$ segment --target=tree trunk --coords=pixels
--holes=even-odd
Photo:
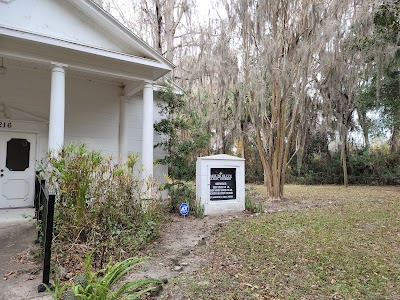
[[[299,130],[297,133],[298,138],[296,142],[296,159],[297,175],[300,176],[301,174],[301,170],[303,162],[303,159],[305,151],[305,143],[307,139],[307,135],[308,129],[307,123],[306,116],[303,111],[303,115],[301,117],[302,121],[300,123],[302,124],[299,126]]]
[[[219,127],[220,136],[221,142],[221,146],[219,150],[219,154],[228,154],[225,152],[226,148],[226,139],[224,129],[221,123],[220,123],[218,127]]]
[[[400,130],[398,125],[397,124],[393,126],[392,135],[390,141],[390,151],[393,153],[398,152],[400,149]]]
[[[245,151],[246,139],[246,135],[248,128],[248,122],[246,121],[240,121],[240,130],[239,135],[238,152],[240,153],[240,157],[243,158],[245,158]]]
[[[286,94],[282,95],[280,83],[274,81],[272,91],[271,114],[271,127],[269,130],[270,147],[269,152],[272,154],[269,156],[270,162],[264,170],[264,174],[268,181],[267,183],[268,197],[274,200],[281,200],[283,196],[283,192],[286,175],[287,162],[296,121],[298,113],[298,102],[296,101],[290,109],[289,106],[289,100]],[[290,121],[288,125],[288,114],[289,108],[292,112]],[[264,149],[264,154],[268,163],[266,152]],[[260,143],[261,138],[256,141]]]
[[[367,118],[366,113],[360,110],[357,110],[357,111],[359,118],[359,123],[362,129],[363,134],[364,138],[365,147],[368,151],[370,149],[369,132],[367,125]]]
[[[155,3],[155,10],[156,14],[157,24],[155,35],[155,42],[157,53],[158,51],[161,55],[162,53],[162,20],[161,5],[158,0]]]
[[[271,150],[272,154],[271,157],[272,167],[266,171],[271,174],[270,175],[272,182],[271,190],[268,190],[269,198],[277,200],[281,199],[283,195],[283,188],[282,177],[284,165],[283,161],[285,148],[286,119],[287,117],[287,99],[282,96],[280,83],[275,81],[272,87],[271,116],[272,131],[270,129],[270,139],[273,145]]]
[[[261,161],[263,166],[264,180],[264,185],[267,186],[267,191],[268,195],[266,196],[270,197],[270,191],[272,191],[272,180],[270,163],[268,162],[266,153],[262,142],[260,130],[257,125],[254,125],[255,128],[254,128],[256,136],[256,141],[257,147]]]
[[[296,159],[297,175],[300,176],[301,174],[301,169],[302,167],[305,150],[305,148],[306,134],[300,139],[300,145],[298,149],[297,150]]]
[[[245,158],[245,142],[243,133],[240,133],[239,137],[238,146],[238,152],[241,158]]]
[[[307,138],[308,140],[309,129],[314,118],[313,115],[310,119],[310,115],[314,113],[310,107],[312,104],[312,97],[305,97],[305,101],[302,107],[299,108],[299,120],[297,128],[298,132],[297,131],[296,144],[296,159],[297,175],[300,176],[302,167],[305,150],[305,145]]]
[[[341,127],[340,133],[341,131],[340,137],[341,135],[341,157],[342,161],[343,177],[343,183],[346,188],[348,187],[348,179],[347,160],[347,127],[343,125]]]

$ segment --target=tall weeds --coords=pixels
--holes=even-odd
[[[144,204],[141,195],[142,182],[133,176],[134,163],[131,158],[129,166],[115,164],[112,158],[105,158],[97,151],[91,151],[83,144],[73,145],[65,146],[59,153],[50,153],[42,164],[41,176],[48,180],[49,185],[57,194],[54,225],[53,259],[60,265],[69,270],[80,267],[81,258],[86,256],[89,251],[93,251],[92,263],[97,268],[102,268],[110,259],[118,260],[135,255],[138,249],[147,242],[158,235],[160,222],[164,210],[163,205],[159,198],[159,194],[155,193],[153,198]]]

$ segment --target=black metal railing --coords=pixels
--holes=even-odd
[[[35,216],[37,221],[38,233],[38,240],[40,243],[42,251],[43,263],[43,276],[42,283],[38,287],[38,292],[42,292],[46,291],[46,286],[50,286],[50,269],[51,251],[51,247],[53,235],[53,220],[54,216],[55,196],[54,194],[49,194],[48,190],[46,189],[45,180],[39,180],[39,178],[36,178],[35,185],[35,199],[34,203],[35,207]]]

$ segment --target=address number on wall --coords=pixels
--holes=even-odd
[[[12,128],[12,122],[1,122],[0,120],[0,128]]]

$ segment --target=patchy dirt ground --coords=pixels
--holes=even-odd
[[[246,215],[248,213],[245,212],[234,215],[216,216],[207,216],[201,220],[190,216],[186,217],[176,215],[172,216],[171,221],[165,224],[162,230],[160,237],[146,249],[146,254],[150,256],[142,267],[141,271],[131,275],[129,279],[148,277],[152,277],[162,279],[169,279],[178,275],[192,272],[206,265],[207,261],[207,253],[205,253],[206,245],[213,240],[215,233],[219,231],[226,223],[236,218]]]
[[[169,283],[157,297],[161,299],[183,299],[178,294],[176,287],[172,286],[171,279],[178,276],[189,274],[207,266],[208,261],[207,248],[206,246],[214,240],[217,232],[234,219],[253,215],[247,211],[233,215],[215,216],[207,216],[203,219],[197,219],[193,217],[184,217],[176,215],[173,216],[170,222],[163,227],[160,237],[146,249],[146,253],[150,256],[140,271],[130,276],[127,280],[139,278],[150,277],[161,279],[168,279]],[[259,195],[254,198],[258,202],[262,202],[266,213],[274,213],[282,211],[296,211],[316,207],[338,205],[342,204],[334,199],[330,200],[316,201],[286,199],[281,201],[268,201]]]
[[[164,225],[159,238],[145,249],[144,254],[149,257],[139,272],[131,275],[127,280],[136,278],[151,277],[162,279],[167,278],[170,283],[165,286],[164,290],[158,297],[162,299],[182,299],[177,294],[177,287],[174,287],[173,278],[182,275],[188,275],[206,266],[208,262],[207,245],[214,240],[217,232],[234,219],[244,217],[248,217],[252,214],[244,212],[235,215],[213,216],[208,216],[203,219],[197,219],[191,216],[185,218],[178,215],[172,215],[171,220]],[[324,193],[330,186],[303,188],[298,191],[296,185],[287,189],[288,198],[280,201],[268,201],[261,195],[266,194],[258,187],[252,198],[256,202],[262,202],[266,214],[284,211],[298,211],[315,207],[343,205],[347,201],[357,201],[357,194],[351,188],[342,190],[335,187],[335,194],[331,191]],[[35,286],[30,279],[41,277],[30,273],[33,266],[23,265],[19,267],[27,272],[18,271],[18,277],[11,273],[3,283],[10,284],[23,284]],[[399,187],[384,188],[366,187],[372,193],[376,193],[375,202],[391,196],[384,193],[387,192],[400,191]],[[2,269],[3,276],[14,268],[14,261],[10,266]],[[15,233],[25,235],[27,229],[23,229],[21,233]],[[12,298],[8,299],[34,299],[32,298]],[[16,240],[14,235],[8,241]],[[0,245],[9,243],[2,240]],[[26,247],[32,241],[27,240]],[[299,193],[304,190],[304,194]]]
[[[14,300],[25,299],[49,299],[48,296],[37,293],[37,287],[40,282],[42,273],[41,272],[40,265],[32,255],[39,248],[34,243],[36,232],[35,226],[29,218],[25,218],[20,215],[30,213],[34,210],[22,209],[2,209],[0,212],[0,272],[1,276],[0,281],[0,299],[10,299]]]
[[[286,211],[308,211],[312,212],[315,208],[341,206],[346,212],[346,207],[368,207],[369,205],[379,209],[384,205],[392,204],[399,201],[400,190],[399,186],[384,187],[362,186],[353,186],[346,188],[339,186],[288,186],[285,194],[288,198],[278,201],[269,201],[260,195],[265,195],[265,187],[258,186],[253,188],[257,191],[251,198],[256,202],[262,202],[267,215],[271,215],[271,219],[275,213]],[[192,299],[208,299],[207,295],[218,295],[212,299],[223,299],[232,297],[232,299],[243,299],[237,296],[237,293],[241,291],[241,287],[236,288],[236,297],[231,295],[224,298],[225,293],[230,291],[223,279],[219,279],[223,277],[221,269],[230,270],[234,270],[234,264],[229,263],[225,264],[222,257],[218,256],[215,252],[209,252],[211,247],[206,247],[198,254],[210,259],[205,261],[203,266],[208,267],[206,271],[199,269],[190,274],[171,280],[164,288],[158,299],[171,299],[175,300]],[[378,225],[372,221],[371,222],[366,221],[355,225],[355,230],[362,230],[370,232],[376,229]],[[242,288],[258,289],[250,284],[252,279],[248,279]],[[393,292],[388,299],[400,299],[395,288],[393,288]],[[203,291],[199,293],[204,297],[193,296],[192,292],[199,287]],[[314,295],[306,299],[328,298]],[[192,289],[190,293],[186,292],[185,286],[191,286]],[[335,294],[330,299],[345,299]],[[219,275],[209,278],[210,272],[215,272]],[[252,278],[252,272],[247,272],[245,278]],[[252,214],[244,214],[243,221]],[[196,278],[196,284],[193,288],[193,278]],[[210,241],[215,240],[215,236],[211,236]],[[292,234],[292,231],[288,231],[287,234]],[[358,277],[355,273],[354,277]],[[270,299],[276,299],[272,297]]]
[[[252,215],[246,211],[235,215],[213,216],[207,216],[201,220],[191,216],[185,217],[177,215],[171,215],[171,220],[165,224],[158,239],[147,247],[144,254],[150,257],[140,270],[128,279],[135,278],[152,277],[161,279],[165,278],[170,279],[176,276],[190,273],[207,265],[207,254],[205,246],[213,240],[217,232],[223,228],[225,224],[237,218]],[[3,277],[3,288],[23,282],[20,284],[34,287],[41,276],[40,265],[33,263],[34,259],[29,259],[31,249],[38,247],[32,244],[36,232],[31,222],[23,222],[3,225],[0,229],[0,243],[4,248],[1,254],[1,270]],[[308,201],[296,201],[290,200],[266,202],[261,197],[256,201],[262,201],[267,213],[271,213],[286,210],[297,210],[319,205],[333,205],[337,202],[315,203]],[[0,294],[0,299],[4,298],[6,294]],[[24,237],[16,243],[17,237]]]
[[[335,199],[326,199],[317,201],[303,200],[285,199],[281,200],[267,201],[265,199],[258,197],[258,201],[262,202],[264,209],[266,213],[274,213],[284,211],[298,211],[310,208],[317,207],[332,206],[343,205],[343,203]]]

